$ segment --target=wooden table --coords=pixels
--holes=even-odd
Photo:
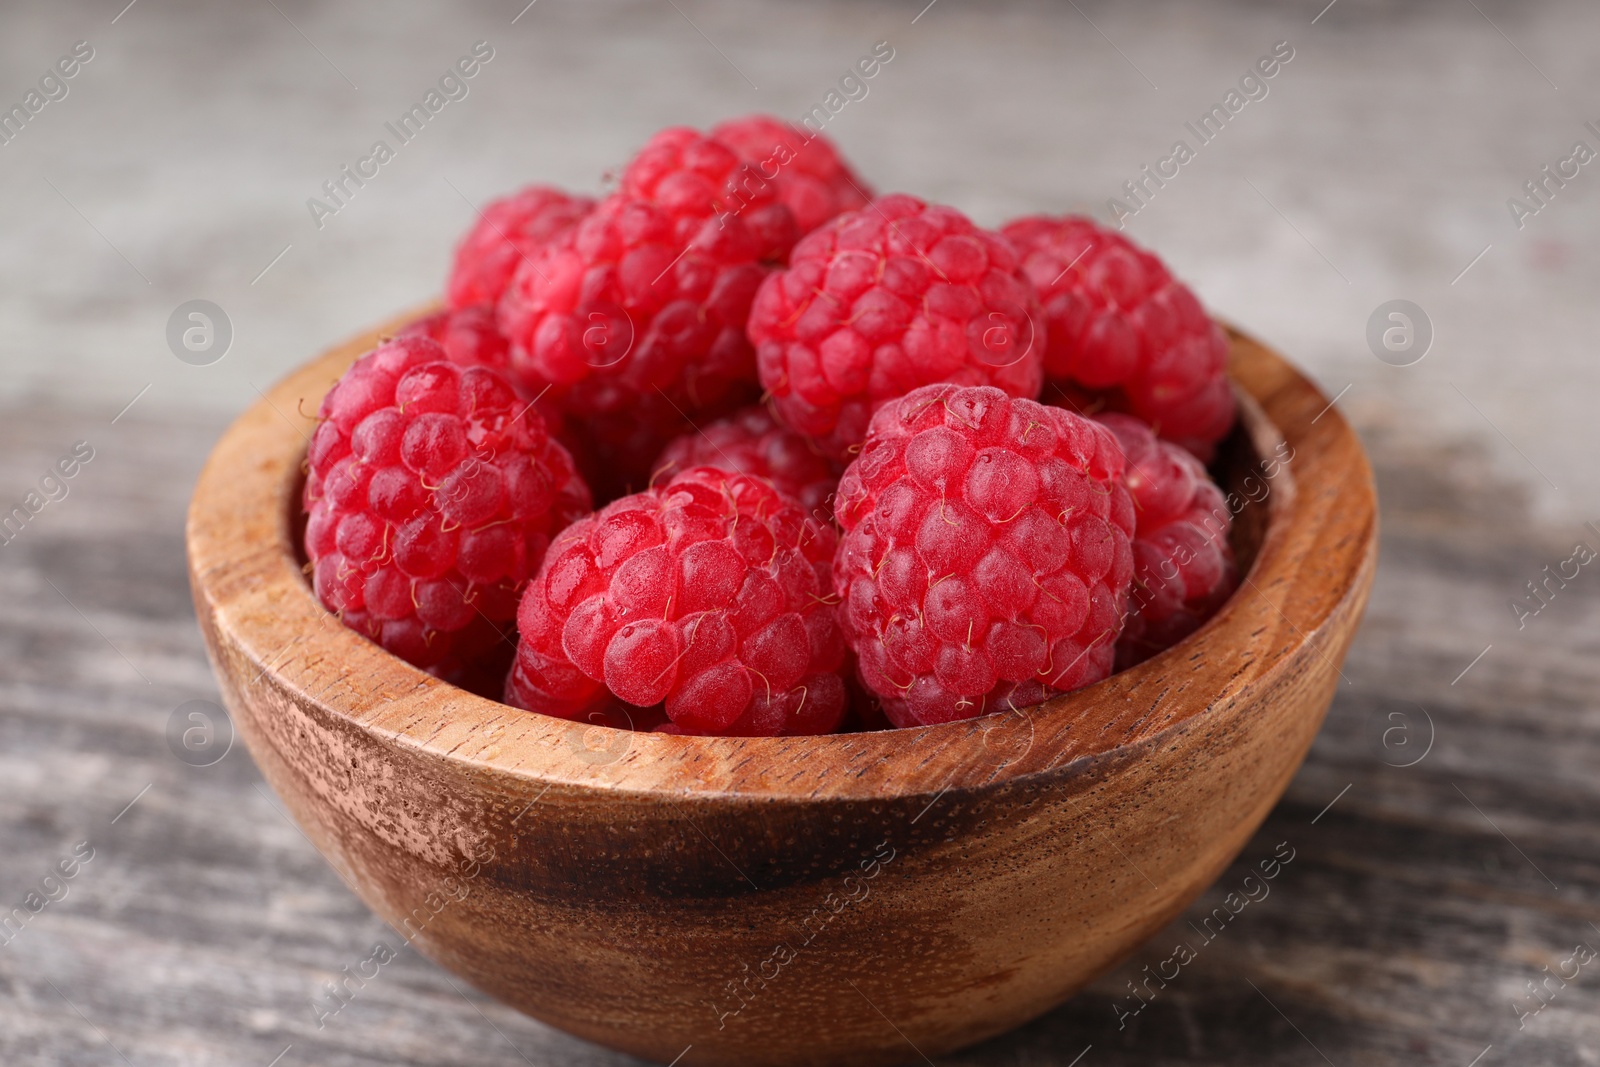
[[[311,351],[438,288],[450,244],[487,198],[534,179],[588,192],[661,124],[712,121],[755,108],[800,115],[877,39],[898,49],[893,65],[829,127],[867,179],[958,204],[987,225],[1029,210],[1099,209],[1279,39],[1298,49],[1288,71],[1128,227],[1196,285],[1208,305],[1283,348],[1337,394],[1370,446],[1383,492],[1383,556],[1370,608],[1324,731],[1286,798],[1232,868],[1187,916],[1074,1001],[1016,1033],[943,1062],[1002,1067],[1182,1063],[1324,1065],[1600,1064],[1600,958],[1534,1001],[1528,990],[1585,944],[1600,948],[1600,559],[1520,625],[1510,603],[1585,540],[1600,550],[1595,398],[1596,166],[1519,230],[1504,204],[1598,117],[1600,8],[1591,3],[1036,4],[768,4],[720,0],[659,4],[435,4],[180,4],[6,4],[0,16],[8,108],[72,41],[92,41],[97,57],[0,157],[0,518],[82,439],[95,455],[0,553],[0,1065],[473,1066],[625,1064],[480,998],[407,950],[319,1030],[312,998],[391,934],[361,906],[282,814],[241,748],[202,768],[176,758],[166,732],[181,704],[217,699],[190,607],[180,538],[189,485],[229,413]],[[320,230],[304,204],[481,35],[500,56],[393,166]],[[1133,1018],[1127,983],[1153,973],[1280,841],[1295,851],[1266,898],[1246,906]],[[1421,301],[1438,326],[1437,352],[1404,370],[1373,360],[1362,333],[1374,307],[1397,296]],[[204,369],[176,361],[162,333],[174,307],[201,296],[221,303],[238,328],[233,352]],[[1523,477],[1576,517],[1557,526],[1526,519],[1528,496],[1490,470]],[[2,924],[35,891],[42,908],[14,930]],[[75,877],[44,884],[64,859]]]
[[[1484,480],[1482,456],[1368,407],[1354,413],[1375,458],[1383,501],[1383,558],[1372,603],[1323,734],[1288,794],[1231,870],[1184,917],[1078,998],[1025,1028],[941,1063],[981,1065],[1240,1064],[1592,1064],[1600,1053],[1600,958],[1582,964],[1578,946],[1600,947],[1600,627],[1589,567],[1519,629],[1509,600],[1599,532],[1523,522],[1517,488]],[[220,425],[216,420],[111,418],[113,411],[14,406],[0,412],[0,486],[20,495],[80,439],[95,455],[0,553],[0,920],[0,1042],[3,1064],[292,1065],[618,1065],[634,1061],[571,1039],[482,998],[407,949],[320,1029],[313,1003],[327,983],[395,937],[357,901],[284,815],[241,747],[207,767],[177,759],[167,733],[180,704],[217,698],[189,606],[180,535],[188,488]],[[1262,858],[1293,853],[1265,895],[1224,922],[1206,919]],[[1140,1010],[1127,984],[1178,971]],[[1181,969],[1169,962],[1179,941],[1194,953]]]

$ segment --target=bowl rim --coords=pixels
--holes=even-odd
[[[1272,685],[1310,651],[1338,669],[1330,621],[1362,598],[1377,558],[1377,506],[1370,465],[1352,428],[1318,388],[1281,356],[1227,325],[1230,376],[1240,399],[1241,420],[1258,456],[1291,450],[1275,474],[1263,469],[1267,528],[1239,589],[1210,621],[1175,647],[1093,685],[1033,707],[930,726],[808,737],[732,738],[636,733],[549,717],[480,697],[432,677],[339,623],[317,600],[301,569],[291,531],[304,455],[321,398],[354,359],[437,305],[429,305],[363,332],[292,371],[239,416],[216,444],[195,484],[186,529],[191,584],[212,657],[242,656],[253,685],[267,685],[288,701],[460,770],[545,785],[679,796],[713,795],[758,801],[887,799],[977,789],[1048,773],[1070,773],[1228,708],[1245,693]],[[1254,650],[1219,672],[1207,665],[1236,649]]]

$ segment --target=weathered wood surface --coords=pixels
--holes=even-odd
[[[73,40],[91,39],[99,57],[2,155],[0,507],[8,508],[81,438],[98,455],[0,556],[0,917],[9,913],[80,840],[97,850],[57,901],[0,947],[0,1065],[119,1065],[193,1064],[292,1065],[593,1065],[627,1063],[460,992],[408,951],[320,1032],[309,1007],[321,985],[387,935],[276,810],[241,750],[204,769],[172,757],[163,731],[180,702],[217,696],[191,615],[180,540],[189,484],[229,412],[322,344],[438,286],[447,246],[488,197],[533,179],[589,191],[659,125],[713,121],[754,107],[800,115],[880,36],[901,55],[829,128],[867,179],[959,204],[985,223],[1065,205],[1099,210],[1278,38],[1300,51],[1290,70],[1129,227],[1191,280],[1211,307],[1279,342],[1349,406],[1386,392],[1406,414],[1359,411],[1384,494],[1384,546],[1374,598],[1313,755],[1241,863],[1291,841],[1295,861],[1123,1031],[1113,1012],[1126,981],[1166,959],[1184,923],[1048,1019],[944,1063],[1028,1067],[1104,1064],[1447,1064],[1558,1064],[1600,1062],[1600,971],[1591,963],[1520,1030],[1512,1002],[1600,924],[1600,604],[1592,565],[1520,632],[1507,601],[1593,533],[1521,521],[1519,496],[1485,477],[1485,450],[1458,449],[1440,427],[1470,428],[1504,466],[1544,489],[1517,449],[1599,521],[1593,296],[1600,273],[1592,165],[1522,232],[1506,215],[1506,198],[1566,153],[1600,98],[1600,6],[1577,3],[1342,3],[788,4],[752,12],[748,1],[610,5],[514,4],[204,3],[4,4],[8,108]],[[502,52],[471,92],[321,232],[304,203],[481,34]],[[1438,325],[1438,351],[1405,371],[1374,364],[1360,335],[1373,306],[1395,295],[1422,300]],[[169,311],[194,296],[218,299],[240,327],[234,355],[202,371],[175,362],[160,335]],[[1436,744],[1409,769],[1426,734],[1417,707],[1432,715]],[[1241,865],[1203,899],[1210,906],[1243,880]],[[39,398],[71,395],[85,407],[42,409]],[[161,405],[215,412],[159,419]]]
[[[1508,600],[1595,532],[1519,522],[1516,489],[1486,481],[1479,453],[1390,425],[1382,408],[1357,411],[1377,468],[1383,502],[1383,551],[1373,599],[1326,726],[1286,797],[1235,864],[1187,915],[1075,1000],[1041,1020],[940,1064],[1003,1065],[1094,1064],[1459,1064],[1534,1063],[1588,1065],[1600,1051],[1600,959],[1563,984],[1551,977],[1582,943],[1600,948],[1600,698],[1600,612],[1589,567],[1519,631]],[[190,767],[172,755],[165,731],[178,704],[217,696],[190,609],[180,534],[188,490],[220,423],[16,407],[0,413],[0,484],[19,494],[82,438],[96,455],[0,554],[0,905],[10,913],[84,840],[94,855],[0,950],[0,1062],[27,1064],[271,1064],[378,1065],[620,1064],[634,1062],[561,1035],[461,988],[407,949],[319,1030],[312,1005],[326,983],[394,936],[368,913],[281,812],[240,747],[211,767]],[[1247,905],[1208,942],[1194,928],[1282,841],[1295,851],[1263,899]],[[1184,938],[1196,954],[1136,1017],[1126,984],[1160,968]],[[1524,983],[1543,980],[1545,1008],[1538,1006]]]

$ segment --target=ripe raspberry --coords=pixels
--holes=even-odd
[[[755,165],[740,158],[734,147],[689,128],[677,127],[659,131],[624,169],[619,189],[622,196],[651,203],[675,219],[699,219],[722,232],[722,240],[751,243],[759,260],[782,263],[799,234],[794,215],[780,198],[778,188],[762,176]],[[709,245],[714,238],[702,229],[699,238]]]
[[[505,374],[510,371],[508,343],[497,327],[493,307],[486,305],[473,305],[454,309],[444,309],[415,320],[400,331],[400,336],[418,335],[430,338],[443,346],[448,359],[459,366],[486,366]]]
[[[1226,378],[1227,340],[1190,290],[1172,276],[1157,257],[1087,218],[1034,216],[1014,221],[1001,229],[1021,253],[1023,269],[1037,288],[1049,329],[1043,356],[1046,376],[1094,390],[1111,409],[1131,412],[1155,427],[1163,438],[1180,443],[1206,462],[1234,422],[1234,400]]]
[[[764,478],[799,503],[809,515],[824,519],[831,517],[831,497],[838,484],[839,467],[814,451],[806,439],[778,423],[764,406],[752,406],[697,430],[689,431],[671,442],[656,460],[653,481],[661,481],[691,467],[704,466]]]
[[[477,222],[458,245],[446,291],[448,307],[459,308],[497,302],[520,262],[575,223],[595,205],[590,198],[570,195],[553,188],[535,185],[491,203],[482,211]]]
[[[304,505],[309,514],[304,541],[319,600],[349,625],[410,662],[447,678],[493,657],[515,613],[522,585],[542,560],[550,535],[590,508],[589,495],[562,446],[550,440],[543,420],[516,396],[508,379],[486,367],[461,368],[447,361],[442,346],[422,336],[401,336],[355,362],[323,400],[309,455]]]
[[[662,702],[676,732],[730,735],[814,734],[832,731],[844,713],[847,692],[839,673],[846,651],[835,620],[829,567],[836,540],[830,526],[812,520],[764,480],[702,467],[684,471],[664,485],[622,499],[572,525],[560,536],[524,596],[517,615],[522,638],[507,687],[507,703],[564,718],[579,718],[612,696],[643,708]]]
[[[613,474],[613,488],[646,486],[652,461],[666,443],[700,419],[717,417],[753,400],[757,393],[753,353],[744,331],[752,298],[767,270],[759,261],[756,240],[737,223],[721,229],[709,215],[673,211],[619,194],[603,201],[580,224],[520,265],[498,308],[499,325],[513,344],[512,365],[523,390],[534,395],[550,386],[550,401],[559,404],[599,465]]]
[[[757,346],[760,381],[773,397],[779,417],[834,458],[846,459],[863,438],[874,409],[924,384],[994,385],[1015,396],[1036,397],[1041,383],[1041,346],[1033,343],[1032,317],[1038,309],[1031,287],[1020,273],[1012,246],[998,235],[978,228],[956,210],[893,194],[839,217],[806,236],[793,250],[789,267],[766,280],[751,311],[749,333]]]
[[[511,371],[509,342],[499,332],[492,309],[479,305],[453,311],[443,310],[414,321],[401,331],[400,336],[421,335],[442,343],[450,360],[460,366],[487,366],[507,374],[520,395],[543,417],[549,433],[566,448],[581,476],[600,503],[630,491],[629,476],[643,485],[641,471],[648,470],[666,438],[689,429],[691,423],[660,396],[642,397],[634,409],[609,418],[590,417],[576,426],[569,421],[557,397],[542,386],[535,392]]]
[[[1123,457],[1111,433],[1087,419],[991,388],[941,384],[920,388],[878,410],[860,455],[842,477],[835,512],[845,531],[835,560],[834,582],[842,597],[841,624],[858,659],[861,681],[880,698],[889,720],[898,726],[938,723],[1026,705],[1096,682],[1110,673],[1132,573],[1133,503],[1122,483]]]
[[[1190,451],[1158,439],[1146,424],[1128,415],[1111,413],[1096,418],[1116,435],[1126,458],[1124,483],[1133,497],[1137,521],[1133,543],[1134,573],[1129,602],[1129,618],[1117,646],[1117,669],[1134,665],[1174,645],[1200,627],[1235,590],[1238,579],[1228,536],[1233,520],[1222,493]]]
[[[779,198],[793,213],[799,234],[804,235],[843,212],[864,207],[873,193],[845,162],[829,138],[771,116],[758,114],[722,123],[710,131],[713,138],[729,146],[762,177],[774,183]]]

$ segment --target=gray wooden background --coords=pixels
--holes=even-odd
[[[386,934],[286,819],[241,748],[202,768],[176,758],[167,731],[182,703],[216,698],[188,601],[180,534],[188,491],[211,441],[260,388],[320,347],[437,290],[451,242],[485,198],[534,178],[590,190],[656,127],[764,109],[799,116],[880,39],[896,56],[828,128],[873,182],[953,202],[988,224],[1030,210],[1101,209],[1281,40],[1295,58],[1128,223],[1223,314],[1291,354],[1321,381],[1366,438],[1380,476],[1384,547],[1376,591],[1327,726],[1280,808],[1192,915],[1204,914],[1282,841],[1296,852],[1281,876],[1124,1028],[1128,982],[1169,956],[1186,920],[1044,1020],[940,1064],[1094,1066],[1118,1064],[1600,1064],[1600,960],[1575,963],[1600,946],[1600,561],[1582,568],[1520,622],[1511,603],[1586,544],[1600,550],[1600,363],[1595,360],[1600,164],[1580,166],[1518,228],[1506,201],[1600,135],[1599,11],[1591,4],[1463,0],[1309,3],[735,3],[731,0],[435,4],[98,0],[0,10],[0,110],[13,106],[80,40],[94,55],[0,152],[0,511],[20,502],[81,441],[94,454],[0,553],[0,925],[0,977],[0,1064],[99,1065],[618,1065],[633,1062],[558,1034],[480,997],[408,951],[320,1030],[311,999]],[[479,40],[495,50],[478,77],[319,230],[304,203]],[[165,333],[174,308],[195,298],[221,306],[234,334],[226,356],[204,367],[175,359]],[[1420,305],[1434,337],[1421,362],[1380,361],[1366,341],[1369,317],[1393,298]]]

